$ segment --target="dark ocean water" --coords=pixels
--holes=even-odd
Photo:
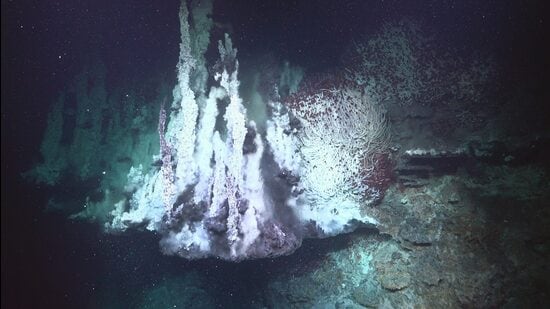
[[[144,303],[161,308],[178,299],[178,288],[195,285],[201,289],[180,292],[204,301],[201,293],[207,292],[212,303],[196,303],[196,307],[244,308],[265,306],[267,286],[271,279],[294,272],[307,272],[327,253],[346,246],[351,235],[318,240],[306,240],[301,248],[290,257],[233,263],[212,259],[190,261],[162,254],[159,250],[159,235],[134,231],[117,234],[104,234],[99,225],[67,219],[67,214],[45,209],[53,189],[26,182],[20,175],[40,160],[39,148],[50,108],[58,94],[91,59],[101,59],[107,70],[107,87],[125,87],[156,79],[164,80],[172,86],[176,81],[175,71],[179,50],[178,1],[2,1],[2,77],[1,85],[2,125],[2,203],[2,308],[132,308]],[[544,97],[549,52],[544,42],[548,40],[548,19],[541,1],[424,1],[324,1],[215,1],[213,17],[220,25],[217,31],[230,30],[243,71],[251,67],[260,56],[267,54],[299,64],[311,72],[323,72],[338,65],[340,56],[352,40],[368,34],[385,22],[410,17],[420,21],[437,36],[439,46],[450,46],[466,54],[475,51],[493,56],[501,67],[500,80],[508,86],[519,85],[539,98]],[[78,187],[56,188],[67,195],[79,192]],[[376,235],[375,231],[361,230],[358,235]],[[548,113],[547,103],[539,105],[541,113]],[[151,294],[165,302],[153,300]]]

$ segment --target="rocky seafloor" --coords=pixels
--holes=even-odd
[[[479,110],[473,117],[480,125],[471,122],[461,123],[451,111],[434,113],[433,109],[409,108],[406,113],[395,111],[391,116],[394,135],[394,182],[379,205],[367,210],[381,219],[381,227],[378,231],[364,230],[345,236],[342,247],[327,254],[309,271],[292,270],[276,279],[269,286],[269,308],[436,308],[477,307],[528,308],[544,307],[550,305],[550,202],[550,176],[549,172],[550,143],[543,114],[533,116],[532,121],[514,121],[520,115],[522,107],[511,100],[496,109],[487,109],[491,116],[483,119]]]

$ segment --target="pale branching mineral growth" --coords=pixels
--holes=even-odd
[[[299,111],[274,100],[265,103],[269,113],[268,119],[259,125],[247,118],[247,104],[239,94],[239,67],[237,52],[227,34],[218,43],[219,59],[214,67],[214,85],[206,90],[208,73],[204,55],[212,21],[207,19],[212,5],[192,1],[192,6],[200,3],[200,8],[188,8],[187,1],[182,1],[179,14],[181,37],[179,60],[177,64],[177,84],[173,92],[173,103],[159,113],[160,154],[151,159],[159,164],[144,173],[142,166],[133,167],[128,175],[127,191],[133,194],[129,200],[118,202],[111,214],[112,220],[105,226],[112,231],[121,231],[131,228],[144,227],[161,235],[161,250],[167,254],[176,254],[186,258],[201,258],[211,256],[234,260],[279,256],[292,253],[306,237],[324,237],[351,231],[362,224],[377,224],[377,220],[361,211],[368,205],[367,192],[373,191],[364,180],[372,171],[373,155],[386,147],[388,133],[384,111],[366,96],[352,88],[342,87],[319,92],[303,99],[304,104]],[[188,18],[193,18],[193,27],[189,26]],[[318,116],[313,121],[305,114]],[[297,92],[297,86],[293,86],[292,92]],[[195,25],[208,25],[202,28]]]

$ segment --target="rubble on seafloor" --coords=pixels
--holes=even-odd
[[[270,282],[268,298],[272,307],[307,308],[394,308],[409,307],[430,308],[453,307],[513,307],[517,303],[541,306],[549,287],[544,283],[550,273],[546,261],[550,254],[550,209],[546,205],[550,195],[550,179],[536,163],[518,159],[506,160],[506,156],[520,157],[521,147],[498,148],[496,143],[483,145],[477,144],[465,149],[444,151],[428,150],[403,151],[396,163],[397,182],[390,187],[382,203],[367,211],[376,212],[381,224],[379,230],[363,230],[346,236],[346,244],[322,257],[310,271],[298,272],[294,269]],[[539,142],[536,148],[545,151],[544,143]]]

